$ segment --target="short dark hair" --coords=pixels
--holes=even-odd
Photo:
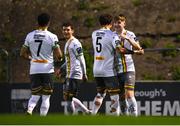
[[[99,17],[99,21],[101,25],[107,25],[111,24],[111,23],[113,19],[113,17],[109,14],[104,14]]]
[[[62,27],[69,27],[70,25],[71,29],[75,30],[74,29],[73,24],[70,22],[64,22],[62,25]]]
[[[50,15],[46,13],[42,13],[38,16],[37,21],[38,19],[38,25],[43,27],[48,25],[50,21]]]

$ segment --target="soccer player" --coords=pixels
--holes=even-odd
[[[136,116],[138,115],[137,103],[134,95],[135,77],[135,70],[134,63],[132,58],[132,54],[123,54],[117,53],[117,58],[119,70],[118,71],[118,77],[120,85],[120,106],[122,114],[128,115],[128,114]],[[124,15],[120,14],[120,15],[114,18],[114,26],[115,32],[119,35],[121,42],[121,46],[126,48],[130,50],[136,49],[135,53],[140,54],[144,54],[144,50],[141,47],[137,38],[134,33],[125,29],[126,23],[126,18]]]
[[[104,14],[99,17],[99,20],[101,27],[100,29],[96,30],[92,33],[92,40],[94,51],[94,59],[93,72],[97,86],[97,94],[95,97],[93,102],[92,113],[94,116],[98,111],[99,109],[102,104],[103,100],[106,95],[106,91],[110,96],[111,102],[111,113],[115,115],[119,115],[119,88],[115,70],[114,67],[115,55],[116,49],[119,53],[125,51],[124,49],[120,48],[119,41],[120,43],[119,37],[110,30],[112,26],[112,16],[108,14]],[[132,53],[134,52],[129,52]]]
[[[86,73],[86,66],[84,57],[83,52],[82,46],[80,42],[77,38],[74,37],[74,30],[73,25],[69,22],[62,24],[62,31],[63,35],[66,40],[66,43],[64,49],[65,60],[66,72],[66,81],[64,85],[63,86],[63,96],[65,101],[67,101],[68,105],[68,114],[77,114],[78,111],[81,111],[89,114],[90,111],[88,110],[86,106],[84,106],[78,98],[77,98],[80,86],[80,83],[81,85],[82,81],[86,81],[88,79]]]
[[[35,30],[29,33],[26,37],[25,42],[21,49],[20,56],[22,56],[25,58],[30,60],[30,70],[31,90],[32,94],[30,98],[28,103],[27,114],[33,115],[32,114],[33,110],[41,96],[42,98],[42,102],[40,108],[40,115],[42,116],[46,116],[48,112],[50,105],[50,97],[53,92],[53,82],[52,78],[54,71],[54,59],[55,57],[56,61],[60,61],[62,56],[62,53],[60,49],[60,46],[57,44],[58,40],[57,36],[49,31],[48,32],[48,28],[50,23],[50,17],[47,13],[43,13],[39,15],[37,19],[38,23],[38,28]]]

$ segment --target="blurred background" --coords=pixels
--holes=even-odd
[[[0,15],[1,19],[0,30],[0,82],[8,81],[13,82],[29,82],[29,62],[19,57],[19,50],[23,43],[27,33],[35,29],[37,25],[36,20],[37,15],[42,12],[48,12],[52,17],[51,24],[49,30],[57,34],[61,42],[62,51],[64,46],[64,42],[61,30],[61,25],[64,21],[71,20],[75,27],[75,36],[81,40],[84,50],[90,82],[93,79],[92,74],[92,66],[93,60],[91,40],[91,35],[92,31],[99,28],[98,20],[98,16],[103,13],[109,13],[115,16],[121,13],[125,14],[127,17],[127,29],[134,32],[139,39],[141,44],[144,49],[154,49],[147,52],[142,56],[134,56],[137,74],[137,80],[180,80],[180,56],[178,50],[155,50],[158,48],[172,48],[174,49],[180,47],[180,1],[178,0],[137,0],[111,0],[113,1],[106,0],[52,0],[0,0]]]
[[[93,63],[93,53],[91,41],[91,35],[92,31],[99,28],[98,20],[98,16],[104,13],[109,13],[114,16],[123,13],[127,18],[127,24],[126,29],[134,32],[139,39],[141,45],[145,50],[145,54],[142,56],[133,56],[136,68],[136,78],[137,82],[162,82],[167,83],[167,82],[179,84],[180,85],[180,16],[180,0],[104,0],[0,0],[0,15],[1,19],[0,28],[0,83],[1,87],[5,87],[4,85],[10,84],[11,86],[14,84],[29,84],[29,61],[25,60],[19,56],[19,51],[27,34],[28,33],[37,28],[36,18],[40,13],[45,12],[49,13],[52,17],[49,29],[53,33],[57,34],[60,41],[62,50],[64,46],[65,42],[62,35],[61,28],[62,23],[68,20],[72,21],[75,27],[75,36],[82,42],[87,66],[87,71],[90,83],[93,83],[92,67]],[[54,77],[56,83],[62,82],[55,77]]]

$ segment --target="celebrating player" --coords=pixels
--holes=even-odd
[[[53,85],[52,76],[54,72],[54,61],[53,56],[57,61],[61,61],[62,54],[59,45],[57,44],[58,40],[57,36],[49,31],[48,32],[48,27],[50,23],[50,17],[47,13],[43,13],[38,16],[38,26],[37,30],[35,30],[29,33],[26,37],[25,42],[21,49],[20,55],[30,60],[30,70],[31,90],[32,94],[30,100],[29,98],[27,113],[31,115],[40,97],[42,97],[42,102],[40,108],[40,115],[42,116],[46,116],[48,112],[50,105],[50,97],[53,92]]]
[[[76,111],[81,111],[85,113],[89,113],[90,112],[81,102],[77,97],[78,97],[78,94],[81,82],[83,81],[81,80],[85,81],[88,79],[86,73],[86,66],[84,57],[83,52],[82,46],[78,39],[77,39],[73,36],[74,32],[74,29],[72,24],[68,22],[62,25],[62,31],[64,36],[66,40],[66,43],[64,48],[65,60],[66,74],[66,81],[63,88],[63,92],[64,100],[68,102],[68,113],[76,114],[78,112]]]
[[[100,29],[96,30],[92,33],[92,40],[94,51],[94,59],[93,72],[97,86],[97,94],[94,99],[92,110],[92,114],[94,114],[95,115],[98,111],[102,103],[104,98],[106,95],[106,91],[110,94],[111,104],[111,112],[115,115],[119,115],[119,94],[118,96],[119,90],[118,83],[114,69],[114,58],[115,50],[118,46],[119,42],[119,38],[109,29],[112,27],[112,16],[108,14],[104,14],[99,17],[100,26],[101,25],[102,26]]]
[[[126,115],[130,114],[136,116],[138,115],[137,104],[136,100],[134,96],[135,77],[135,69],[132,57],[132,54],[129,54],[117,53],[118,68],[118,78],[120,85],[120,104],[121,112]],[[124,15],[120,14],[120,15],[114,18],[114,25],[115,33],[119,35],[121,42],[120,41],[121,46],[126,48],[130,50],[136,49],[134,52],[137,54],[144,54],[144,50],[141,47],[139,43],[137,38],[133,32],[129,31],[124,28],[126,24],[126,19]]]

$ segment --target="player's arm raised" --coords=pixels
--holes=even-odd
[[[133,47],[135,50],[141,50],[142,48],[139,43],[140,42],[133,40],[135,39],[130,38],[123,34],[122,34],[119,36],[123,39],[126,39]]]
[[[121,40],[117,39],[115,41],[115,48],[118,53],[127,54],[134,54],[134,51],[132,50],[126,49],[128,48],[124,48],[120,45],[120,41]],[[116,37],[116,36],[115,35],[115,37]]]

